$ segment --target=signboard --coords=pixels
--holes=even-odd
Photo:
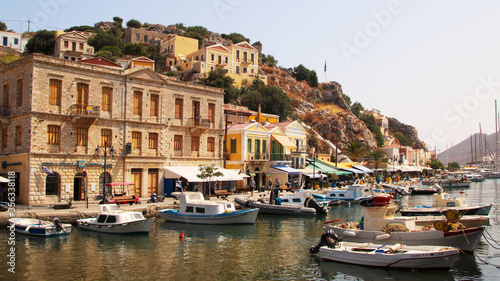
[[[78,161],[77,162],[77,167],[80,168],[85,168],[85,162],[84,160],[80,160]]]
[[[86,177],[87,176],[87,172],[85,171],[83,171],[82,175],[83,173],[83,177]]]

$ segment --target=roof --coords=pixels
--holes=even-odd
[[[123,69],[122,65],[115,63],[107,59],[100,57],[96,57],[94,58],[86,59],[78,61],[79,63],[83,63],[97,65],[111,67],[122,69]]]
[[[191,182],[208,182],[210,179],[201,179],[196,175],[201,174],[198,166],[166,166],[165,169],[165,178],[173,178],[182,177]],[[220,177],[214,177],[210,180],[215,181],[238,181],[243,179],[248,176],[242,173],[238,170],[232,169],[225,169],[220,167],[216,170],[224,175]]]
[[[288,139],[288,137],[281,135],[274,135],[273,133],[272,137],[274,138],[285,147],[290,148],[295,148],[296,146],[293,142]]]
[[[271,165],[272,168],[280,170],[288,173],[289,174],[300,174],[303,172],[300,170],[296,169],[286,166]]]

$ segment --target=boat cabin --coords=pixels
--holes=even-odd
[[[122,212],[120,208],[116,205],[112,204],[107,204],[105,205],[99,205],[99,213],[96,219],[97,224],[98,223],[111,224],[115,224],[126,223],[138,220],[145,220],[141,212]]]
[[[183,192],[181,193],[175,192],[171,194],[175,196],[180,201],[180,205],[179,214],[195,214],[212,215],[219,214],[227,212],[231,212],[236,211],[234,203],[226,201],[213,201],[205,200],[203,194],[200,192]]]
[[[351,185],[348,189],[332,190],[328,191],[326,198],[328,199],[332,199],[336,200],[340,199],[348,201],[357,200],[355,199],[372,196],[374,195],[372,188],[366,185]]]
[[[397,206],[394,204],[390,204],[380,207],[365,207],[363,211],[364,220],[363,224],[366,231],[381,231],[384,227],[390,223],[400,224],[408,228],[409,231],[413,231],[417,230],[414,217],[394,217],[395,212],[396,214]]]
[[[293,204],[304,205],[307,198],[311,198],[313,193],[309,190],[301,190],[303,191],[298,191],[291,195],[288,195],[279,197],[280,200],[282,204]]]
[[[448,193],[443,193],[439,194],[433,194],[434,197],[436,201],[433,205],[433,207],[467,207],[467,204],[465,199],[463,198],[459,198],[451,197],[450,198]]]

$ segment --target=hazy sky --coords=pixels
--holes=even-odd
[[[26,21],[31,20],[30,30],[46,29],[53,30],[79,25],[92,25],[100,21],[111,21],[114,16],[122,17],[125,23],[130,19],[167,25],[181,22],[187,26],[200,25],[218,33],[240,32],[252,42],[261,41],[264,53],[275,57],[282,67],[294,67],[300,64],[316,71],[320,82],[337,81],[342,85],[344,93],[368,109],[375,108],[383,114],[415,127],[421,139],[432,149],[436,146],[440,152],[478,132],[480,122],[484,133],[492,134],[495,129],[494,99],[500,99],[500,1],[432,1],[428,0],[410,1],[347,1],[324,0],[320,1],[246,1],[240,0],[178,1],[74,1],[64,0],[14,1],[0,0],[0,19],[17,32],[26,31],[28,27]],[[324,71],[325,60],[327,65],[326,75]]]

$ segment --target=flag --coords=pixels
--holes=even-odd
[[[324,71],[326,74],[327,68],[327,66],[326,61],[325,59]]]
[[[54,174],[51,170],[46,167],[42,165],[41,169],[42,173],[50,174],[50,175]]]

